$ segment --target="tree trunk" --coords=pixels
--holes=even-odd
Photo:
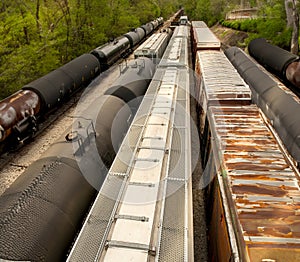
[[[240,3],[240,8],[243,9],[245,8],[245,0],[241,0]]]
[[[285,5],[287,20],[287,27],[292,28],[291,48],[291,53],[296,54],[298,54],[299,50],[299,45],[298,41],[299,33],[299,16],[297,6],[297,0],[285,0]]]
[[[56,0],[61,10],[66,23],[66,37],[65,52],[65,56],[63,60],[64,62],[67,61],[68,61],[69,51],[69,44],[71,21],[71,17],[69,5],[68,0]]]
[[[30,43],[29,35],[28,30],[26,26],[23,26],[23,31],[26,44],[29,45]],[[24,20],[25,16],[24,12],[22,8],[20,8],[21,15]]]
[[[293,25],[293,7],[292,9],[293,4],[293,0],[285,0],[285,7],[286,15],[287,23],[287,27],[292,27]]]
[[[37,0],[36,7],[36,23],[38,35],[40,40],[41,40],[41,32],[42,28],[41,27],[39,14],[40,10],[40,0]]]

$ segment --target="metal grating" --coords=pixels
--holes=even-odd
[[[167,184],[166,193],[165,205],[164,209],[162,229],[161,239],[161,243],[159,253],[158,261],[184,261],[185,253],[184,255],[185,237],[185,231],[184,233],[185,225],[185,182],[179,181],[172,181],[168,180]]]
[[[186,37],[177,37],[171,39],[169,44],[163,56],[162,60],[158,66],[159,68],[169,66],[184,67],[188,67],[189,63],[188,62],[188,41]]]
[[[192,213],[188,205],[191,200],[189,195],[190,185],[188,181],[190,174],[190,140],[189,129],[190,131],[189,106],[189,83],[187,77],[187,71],[183,70],[179,72],[181,83],[180,88],[178,88],[177,98],[174,117],[174,123],[172,133],[172,139],[167,176],[164,182],[165,187],[163,193],[165,198],[161,215],[161,223],[162,225],[160,233],[159,254],[156,261],[187,261],[192,260],[192,256],[190,247],[192,244],[188,230],[191,226],[188,216]],[[182,80],[186,80],[184,84]]]
[[[186,158],[185,160],[186,154],[186,149],[187,151],[185,139],[186,139],[186,132],[185,128],[180,128],[182,129],[175,129],[173,132],[173,136],[171,149],[170,156],[170,166],[169,177],[174,178],[181,179],[185,179],[186,171]]]
[[[75,241],[76,249],[72,250],[71,254],[69,256],[68,261],[94,261],[97,256],[97,253],[102,242],[105,238],[106,229],[110,221],[111,215],[115,206],[118,195],[124,182],[124,178],[109,174],[107,177],[103,187],[95,202],[82,230],[76,242]]]
[[[140,125],[136,126],[134,122],[134,124],[130,129],[130,133],[129,131],[128,135],[124,141],[128,143],[125,144],[128,144],[133,151],[138,141],[143,128],[143,123]],[[145,121],[144,118],[143,120]]]
[[[189,197],[188,180],[190,173],[190,166],[188,162],[190,158],[189,119],[187,115],[189,111],[189,85],[187,63],[187,39],[178,37],[173,43],[178,44],[181,50],[176,50],[171,56],[178,56],[179,65],[173,62],[170,64],[166,63],[158,69],[143,101],[122,144],[99,196],[97,200],[97,207],[93,207],[86,223],[76,243],[77,247],[70,255],[69,261],[95,261],[107,259],[116,260],[120,258],[127,259],[135,258],[139,261],[145,261],[153,259],[157,261],[186,261],[193,258],[189,256],[192,248],[192,239],[187,237],[190,222]],[[108,186],[115,181],[119,182],[117,186]],[[111,199],[118,199],[117,202]]]

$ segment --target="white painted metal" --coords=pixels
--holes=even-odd
[[[185,115],[189,112],[189,74],[187,66],[183,63],[177,64],[168,62],[158,68],[138,111],[114,161],[108,175],[69,257],[69,261],[125,261],[174,261],[174,258],[179,256],[181,261],[193,261],[193,244],[191,216],[191,185],[189,179],[191,177],[190,126],[189,118]],[[187,64],[187,41],[179,37],[171,44],[177,57]],[[183,204],[178,207],[171,203],[174,196]],[[183,173],[180,166],[176,161],[179,154],[179,161],[183,160]],[[178,219],[178,224],[168,220],[169,215],[173,218]],[[183,114],[180,108],[184,101]],[[173,50],[167,55],[172,57]],[[183,125],[176,126],[175,121]],[[119,191],[113,192],[114,187]],[[182,134],[178,140],[178,133]]]

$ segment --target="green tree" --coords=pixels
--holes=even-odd
[[[44,75],[83,53],[89,52],[96,47],[102,45],[110,39],[121,35],[161,15],[166,19],[178,9],[180,5],[178,0],[65,0],[12,0],[12,1],[0,1],[0,100],[19,89],[24,85]]]

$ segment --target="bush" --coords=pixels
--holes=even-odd
[[[289,49],[291,38],[292,30],[285,27],[285,22],[280,19],[274,19],[276,18],[270,19],[259,18],[257,19],[235,20],[233,21],[228,20],[224,20],[220,21],[223,26],[237,30],[241,30],[249,33],[249,37],[246,41],[247,44],[253,39],[261,37],[269,40],[273,44],[281,47],[282,48]]]

